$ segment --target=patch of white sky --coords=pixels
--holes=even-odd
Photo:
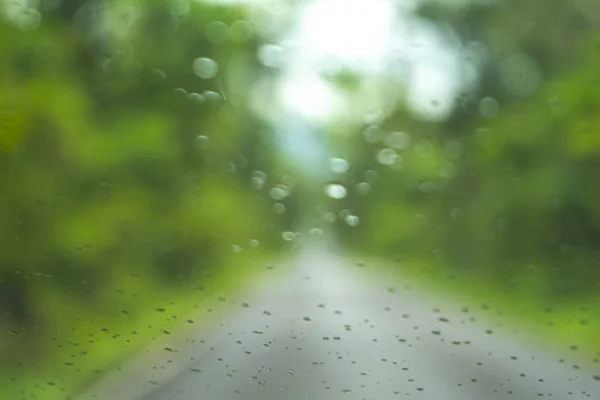
[[[407,108],[418,117],[436,120],[446,119],[453,110],[458,95],[472,86],[476,78],[475,70],[465,62],[460,50],[460,42],[452,36],[452,32],[433,23],[418,18],[413,14],[419,0],[311,0],[300,6],[297,25],[288,33],[288,43],[293,43],[279,83],[278,98],[285,110],[301,114],[316,121],[325,121],[337,118],[345,118],[367,110],[356,110],[356,102],[348,101],[352,96],[336,87],[322,75],[336,68],[352,71],[363,79],[365,92],[373,92],[369,85],[379,86],[379,92],[384,99],[374,99],[373,105],[366,101],[361,106],[375,108],[383,102],[404,101]],[[397,85],[397,90],[390,89],[390,85]]]

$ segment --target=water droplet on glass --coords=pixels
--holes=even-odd
[[[363,132],[364,137],[367,142],[374,143],[378,142],[381,138],[383,134],[381,130],[378,126],[372,125],[370,125],[365,128]]]
[[[339,216],[341,219],[345,219],[347,216],[351,215],[351,211],[348,209],[344,209],[339,212]]]
[[[285,213],[286,209],[285,205],[281,203],[277,203],[273,205],[273,212],[277,214],[281,214]]]
[[[478,109],[481,115],[486,118],[493,118],[497,116],[499,112],[500,108],[499,104],[497,100],[491,97],[485,97],[480,101]]]
[[[243,20],[239,20],[230,25],[229,31],[229,35],[232,40],[237,43],[243,43],[249,40],[252,35],[253,29],[252,25],[250,22]]]
[[[199,135],[197,138],[197,142],[198,142],[200,147],[205,149],[208,148],[208,147],[210,143],[210,138],[207,136],[203,135]]]
[[[207,90],[202,93],[202,94],[205,99],[209,102],[212,103],[218,103],[222,100],[222,96],[218,93],[214,91]]]
[[[342,174],[346,173],[349,169],[349,165],[350,166],[347,160],[341,158],[333,157],[335,158],[330,158],[329,163],[331,171],[340,174]]]
[[[201,94],[197,93],[191,93],[188,95],[188,99],[191,101],[198,103],[202,103],[206,101],[206,99]]]
[[[38,10],[32,7],[28,7],[20,4],[18,4],[23,2],[14,2],[18,5],[13,9],[17,12],[7,12],[7,16],[11,23],[12,23],[18,28],[22,30],[31,30],[37,28],[41,22],[42,14]],[[10,2],[7,2],[6,10],[10,10]]]
[[[375,110],[370,110],[365,112],[364,115],[363,120],[365,124],[375,124],[383,121],[383,120],[385,116],[384,112],[380,109],[373,109]]]
[[[269,193],[270,197],[274,200],[280,201],[285,199],[286,198],[290,195],[291,191],[289,187],[285,185],[278,185],[274,187],[269,191]]]
[[[368,194],[371,190],[371,186],[369,183],[365,182],[361,182],[356,185],[356,189],[359,194],[364,195]]]
[[[282,233],[282,238],[286,241],[292,241],[295,239],[296,235],[295,233],[290,231],[287,231]]]
[[[278,68],[282,66],[285,59],[285,55],[283,47],[279,45],[275,44],[263,44],[258,50],[258,58],[261,63],[266,66],[272,68]]]
[[[185,89],[181,88],[177,88],[172,91],[178,96],[182,96],[181,97],[187,96],[187,91]]]
[[[403,132],[390,132],[385,139],[385,144],[391,148],[400,150],[408,148],[410,144],[410,134]]]
[[[379,175],[377,171],[371,170],[367,170],[364,175],[365,179],[368,183],[372,183],[376,182],[379,178]]]
[[[227,41],[229,28],[224,22],[220,21],[213,21],[206,26],[205,31],[207,39],[211,42],[215,44],[220,44]]]
[[[199,57],[194,60],[192,66],[194,74],[200,78],[205,79],[210,79],[214,78],[217,74],[219,69],[217,62],[209,58],[203,57]]]
[[[337,218],[336,214],[332,212],[328,212],[323,215],[323,218],[326,222],[331,223],[335,222]]]
[[[383,165],[392,165],[396,163],[399,159],[399,157],[395,150],[389,148],[385,148],[378,151],[377,156],[377,162]]]
[[[318,236],[322,235],[323,233],[322,229],[318,228],[312,228],[309,232],[311,235]]]
[[[333,184],[327,184],[325,188],[325,193],[330,197],[334,199],[341,199],[345,198],[347,194],[347,190],[346,189],[343,185],[339,184],[335,184],[331,183]]]
[[[259,171],[257,170],[252,172],[252,176],[250,180],[251,187],[255,190],[261,190],[264,186],[267,180],[267,176],[263,171]]]
[[[345,221],[349,226],[354,227],[358,226],[360,222],[360,220],[358,216],[352,215],[348,215],[345,219]]]
[[[163,70],[159,69],[152,69],[152,71],[153,75],[160,79],[164,79],[166,78],[166,74]]]
[[[250,184],[253,189],[258,191],[259,189],[260,191],[263,187],[265,182],[261,179],[258,177],[252,177],[250,181]]]

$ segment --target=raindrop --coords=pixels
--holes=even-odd
[[[251,175],[254,180],[254,178],[260,181],[264,184],[267,180],[267,174],[262,171],[258,170],[254,170]]]
[[[210,142],[210,138],[207,136],[203,135],[199,135],[197,138],[198,144],[199,142],[200,147],[205,149],[208,148]]]
[[[365,182],[361,182],[356,185],[356,191],[361,195],[367,195],[371,190],[371,186],[369,183]]]
[[[406,149],[410,144],[410,134],[403,132],[390,132],[385,139],[385,144],[391,148],[399,150]]]
[[[277,214],[284,214],[286,210],[286,208],[284,204],[280,203],[275,203],[272,208],[274,213]]]
[[[153,75],[160,79],[164,79],[166,78],[166,74],[163,70],[159,69],[152,69],[152,71]]]
[[[364,137],[367,142],[374,143],[378,142],[381,138],[382,137],[382,133],[381,129],[377,126],[373,125],[370,125],[365,128],[363,132]]]
[[[359,225],[360,221],[359,217],[354,215],[347,215],[345,219],[346,224],[352,227],[355,227]]]
[[[397,153],[394,149],[389,148],[385,148],[378,151],[377,156],[377,162],[383,165],[392,165],[396,163],[399,159],[399,157]]]
[[[201,94],[197,93],[191,93],[188,95],[188,99],[193,102],[200,103],[202,103],[206,101],[206,99]]]
[[[323,233],[322,229],[318,228],[312,228],[309,233],[312,235],[317,236],[319,236],[323,234]]]
[[[326,222],[331,223],[335,222],[337,218],[335,213],[331,212],[328,212],[323,215],[323,218]]]
[[[384,113],[382,110],[378,109],[373,109],[375,110],[370,110],[365,112],[363,119],[364,123],[369,124],[374,124],[380,122],[384,119]]]
[[[232,23],[229,29],[229,34],[232,40],[237,43],[243,43],[250,39],[252,35],[253,29],[252,25],[250,22],[243,20],[239,20]]]
[[[379,175],[377,171],[371,170],[367,170],[364,175],[365,179],[368,183],[372,183],[378,180],[379,179]]]
[[[19,29],[24,30],[30,30],[34,29],[40,25],[42,16],[39,11],[32,7],[22,7],[24,8],[17,13],[14,13],[11,17],[11,22],[15,24]]]
[[[260,178],[255,176],[250,179],[250,184],[252,188],[253,189],[258,191],[262,189],[264,185],[265,181]]]
[[[497,116],[500,110],[499,104],[497,100],[491,97],[484,97],[480,102],[478,108],[481,115],[486,118],[493,118]]]
[[[347,190],[343,185],[339,184],[335,184],[331,183],[333,184],[327,184],[325,188],[325,193],[330,197],[334,199],[341,199],[345,198],[347,194]]]
[[[295,233],[290,231],[287,231],[282,233],[282,238],[286,241],[292,241],[295,239],[296,235]]]
[[[269,193],[270,197],[274,200],[280,201],[283,200],[289,196],[291,191],[289,187],[285,185],[278,185],[274,187],[269,191]]]
[[[222,96],[218,93],[214,91],[207,90],[202,93],[202,94],[204,98],[208,101],[212,103],[217,103],[221,101],[222,100]]]
[[[214,78],[217,74],[219,69],[217,62],[209,58],[203,57],[199,57],[194,60],[192,66],[194,74],[200,78],[205,79],[210,79]]]
[[[335,173],[342,174],[346,173],[349,169],[349,165],[348,161],[342,158],[330,158],[329,163],[331,171]]]
[[[272,68],[277,68],[281,67],[285,59],[285,54],[282,46],[274,44],[265,44],[260,47],[258,51],[258,58],[261,63],[266,66]]]
[[[187,91],[185,89],[181,88],[177,88],[172,91],[176,94],[174,95],[180,96],[182,97],[187,96]]]
[[[211,42],[215,44],[220,44],[228,40],[228,33],[229,29],[225,23],[220,21],[213,21],[206,26],[205,31],[207,39]]]

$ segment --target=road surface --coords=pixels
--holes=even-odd
[[[316,249],[303,254],[289,267],[279,266],[259,290],[235,301],[209,328],[188,331],[170,342],[157,344],[161,348],[147,351],[146,356],[91,388],[81,399],[158,400],[280,400],[394,399],[461,400],[533,399],[548,397],[555,399],[600,398],[600,382],[593,377],[599,372],[566,360],[560,361],[561,355],[547,353],[518,334],[485,321],[463,307],[408,285],[399,278],[367,266],[360,268],[323,249]]]

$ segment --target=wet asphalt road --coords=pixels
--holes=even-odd
[[[523,336],[464,309],[463,305],[450,302],[413,287],[407,287],[404,281],[383,271],[357,267],[322,249],[305,252],[289,268],[278,268],[259,290],[236,301],[234,306],[220,313],[210,328],[188,331],[136,361],[91,389],[81,399],[158,400],[278,400],[395,399],[462,400],[537,399],[541,397],[556,399],[600,399],[600,382],[593,378],[598,371],[576,366],[561,355],[548,353]]]

